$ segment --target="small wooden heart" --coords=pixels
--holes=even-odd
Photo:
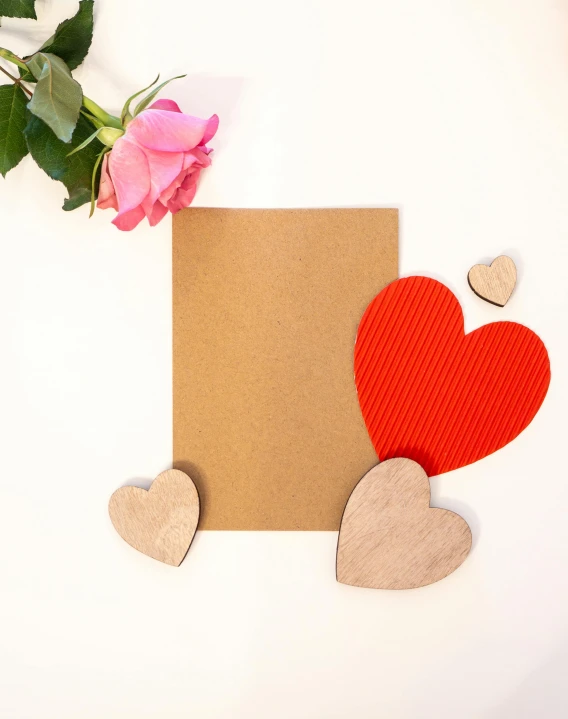
[[[502,255],[496,258],[489,266],[482,264],[475,265],[469,272],[468,281],[471,288],[480,298],[498,306],[504,306],[511,296],[516,284],[517,274],[515,263],[510,257]]]
[[[471,530],[463,518],[449,510],[430,508],[430,486],[428,476],[417,462],[403,458],[394,458],[381,463],[368,472],[355,487],[345,507],[339,534],[337,556],[337,581],[354,586],[381,589],[411,589],[434,583],[452,573],[463,563],[471,548]]]
[[[118,489],[111,497],[109,503],[109,512],[111,520],[117,532],[126,542],[139,551],[157,560],[173,566],[179,566],[187,554],[198,525],[200,510],[199,496],[195,485],[189,476],[178,470],[171,469],[161,473],[154,481],[148,491],[137,487],[129,486]]]

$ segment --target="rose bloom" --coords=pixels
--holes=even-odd
[[[97,206],[102,209],[113,208],[119,212],[112,222],[121,230],[133,230],[145,216],[152,227],[161,221],[168,211],[175,213],[190,205],[195,195],[200,171],[211,164],[209,154],[211,150],[205,145],[216,133],[219,121],[217,114],[206,120],[184,114],[173,100],[162,99],[158,101],[135,117],[127,126],[124,134],[116,140],[110,152],[104,155]]]

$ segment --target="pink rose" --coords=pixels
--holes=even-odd
[[[128,125],[124,134],[114,144],[111,151],[104,156],[97,206],[102,209],[113,208],[119,212],[112,222],[121,230],[132,230],[146,216],[151,226],[156,225],[169,211],[175,213],[191,204],[194,197],[200,172],[211,164],[206,144],[216,133],[219,121],[216,114],[207,120],[183,114],[177,104],[171,100],[164,99],[158,101],[135,117]]]

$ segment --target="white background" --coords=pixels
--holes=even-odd
[[[365,591],[339,585],[334,578],[335,533],[199,533],[185,563],[176,570],[139,555],[118,537],[108,520],[107,499],[122,483],[149,480],[171,464],[171,222],[121,235],[110,223],[112,211],[100,212],[89,223],[85,208],[66,215],[59,209],[65,192],[27,159],[0,184],[0,611],[0,717],[10,719],[331,719],[349,717],[368,719],[564,719],[568,714],[565,680],[568,669],[568,477],[565,469],[568,342],[568,2],[564,0],[290,0],[218,0],[214,4],[184,0],[97,0],[96,38],[89,59],[77,74],[87,94],[111,111],[156,75],[190,74],[166,92],[192,114],[221,116],[212,169],[205,175],[195,204],[232,207],[381,206],[401,208],[401,275],[424,273],[446,281],[462,301],[468,329],[506,318],[527,324],[543,337],[552,359],[553,381],[541,412],[520,438],[491,457],[432,481],[433,504],[458,510],[473,528],[475,549],[456,574],[435,585],[408,592]],[[507,251],[520,268],[517,290],[505,310],[481,302],[466,285],[468,267]],[[41,22],[4,20],[0,45],[25,53],[47,37],[56,23],[76,10],[76,0],[38,0]]]

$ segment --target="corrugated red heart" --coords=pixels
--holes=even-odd
[[[380,460],[404,456],[419,463],[431,477],[472,463],[496,451],[511,441],[530,423],[544,400],[550,381],[550,365],[546,348],[538,336],[528,328],[512,322],[498,322],[486,325],[465,336],[462,309],[454,294],[441,283],[427,277],[411,277],[398,280],[386,287],[369,305],[360,323],[355,349],[355,377],[360,404],[367,428]]]

